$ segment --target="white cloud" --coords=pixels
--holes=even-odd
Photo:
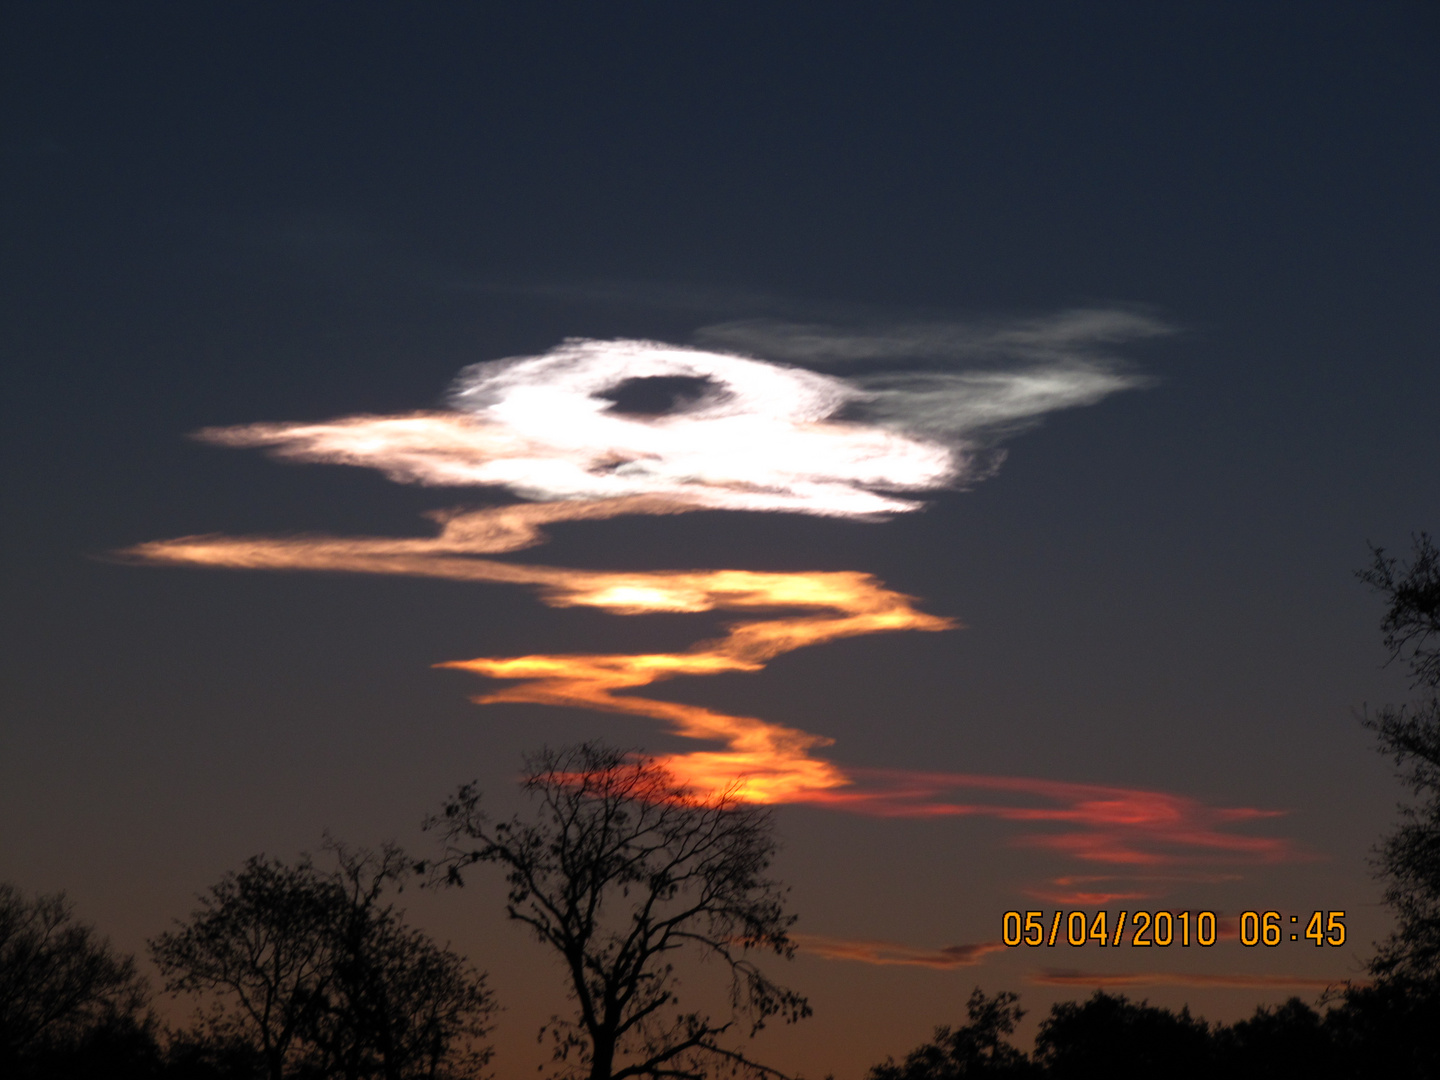
[[[851,328],[768,319],[741,320],[704,327],[696,336],[702,343],[807,365],[846,370],[848,382],[861,392],[862,404],[854,414],[875,423],[963,448],[985,445],[1032,424],[1049,411],[1093,404],[1116,391],[1140,387],[1150,382],[1104,351],[1106,346],[1169,334],[1173,329],[1149,316],[1117,309],[1076,309],[1041,318],[989,324],[930,322]]]
[[[855,328],[771,319],[736,320],[704,327],[695,335],[699,344],[803,364],[827,366],[881,362],[961,364],[987,364],[1105,362],[1102,346],[1171,334],[1174,328],[1150,316],[1121,309],[1073,309],[1040,318],[988,323],[930,322],[897,323]]]
[[[1140,381],[1090,353],[1094,343],[1162,332],[1158,324],[1122,313],[1080,312],[1049,320],[978,332],[950,325],[857,334],[775,323],[729,324],[703,332],[781,359],[887,362],[885,370],[846,377],[724,352],[638,340],[569,339],[545,354],[476,364],[462,371],[450,393],[451,410],[393,416],[359,416],[312,424],[258,424],[200,432],[202,438],[230,445],[269,447],[285,458],[376,467],[395,480],[433,485],[499,487],[531,500],[586,500],[653,495],[709,508],[792,512],[847,517],[886,515],[918,508],[917,496],[976,479],[983,471],[972,451],[1049,411],[1091,403]],[[680,381],[693,391],[656,412],[617,408],[616,397],[640,380]],[[987,370],[955,370],[955,359],[989,359]],[[902,370],[899,359],[922,360]]]

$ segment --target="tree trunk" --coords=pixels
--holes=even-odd
[[[612,1032],[607,1032],[603,1035],[593,1037],[592,1067],[590,1073],[589,1080],[610,1080],[612,1074],[615,1045],[615,1039]]]

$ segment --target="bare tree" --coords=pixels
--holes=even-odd
[[[769,980],[749,957],[756,950],[790,958],[795,947],[786,934],[795,919],[784,910],[784,889],[765,875],[776,849],[769,811],[725,796],[707,800],[682,787],[655,760],[590,744],[542,753],[530,762],[523,789],[539,802],[537,820],[491,821],[482,810],[475,785],[464,786],[425,827],[439,830],[444,852],[434,867],[435,880],[462,885],[464,869],[481,862],[503,866],[509,884],[508,915],[525,924],[563,959],[576,1016],[551,1021],[558,1075],[603,1080],[632,1078],[701,1078],[713,1067],[756,1076],[779,1073],[752,1060],[731,1044],[738,1033],[752,1036],[774,1017],[793,1023],[811,1012],[804,997]],[[721,963],[730,977],[728,1016],[680,1009],[674,960],[680,949]]]
[[[44,1046],[76,1038],[91,1029],[117,1019],[131,1019],[145,1002],[146,990],[131,957],[118,955],[87,925],[75,921],[72,907],[62,894],[37,896],[31,901],[12,885],[0,883],[0,1076],[16,1074],[27,1057]]]

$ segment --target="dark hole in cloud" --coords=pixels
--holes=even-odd
[[[684,411],[703,398],[719,396],[719,383],[705,376],[651,376],[626,379],[607,391],[596,396],[615,403],[607,411],[623,414],[645,416],[657,416]]]

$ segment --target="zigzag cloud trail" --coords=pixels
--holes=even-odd
[[[592,607],[616,614],[735,612],[725,634],[674,653],[610,653],[485,657],[440,664],[509,684],[475,699],[563,706],[658,719],[674,734],[715,747],[664,758],[679,778],[700,790],[729,790],[747,802],[800,803],[889,817],[985,816],[1042,829],[1021,842],[1128,872],[1176,863],[1274,861],[1293,856],[1286,841],[1232,832],[1232,825],[1272,815],[1264,810],[1215,808],[1162,792],[1021,778],[845,767],[819,753],[833,740],[772,721],[642,696],[633,691],[675,677],[758,671],[778,655],[839,639],[877,633],[950,630],[956,621],[918,610],[915,600],[860,572],[760,573],[738,569],[604,573],[490,559],[540,544],[545,525],[708,510],[777,511],[870,520],[917,509],[916,495],[962,485],[981,476],[989,440],[1058,407],[1088,404],[1136,382],[1086,352],[1086,342],[1159,332],[1152,323],[1116,313],[1088,313],[1086,319],[1061,319],[964,339],[973,352],[1030,350],[1024,370],[963,373],[928,371],[844,378],[738,356],[646,342],[570,340],[548,354],[477,365],[462,372],[448,410],[302,424],[259,424],[201,432],[200,438],[226,445],[267,447],[282,459],[370,466],[403,483],[504,488],[531,502],[432,515],[441,527],[436,537],[185,537],[138,545],[121,554],[147,564],[385,574],[531,586],[551,607]],[[1152,886],[1096,886],[1088,879],[1057,879],[1050,899],[1153,896]],[[671,394],[661,409],[617,409],[627,385]],[[845,339],[846,356],[895,349],[903,333]],[[814,350],[815,332],[740,327],[747,334],[766,332]],[[883,962],[955,964],[921,957]]]
[[[521,702],[567,706],[649,717],[665,721],[678,736],[723,743],[725,750],[672,756],[666,761],[683,781],[706,790],[738,785],[738,796],[757,802],[812,801],[822,792],[852,783],[840,768],[810,753],[831,740],[757,718],[737,716],[688,705],[617,693],[679,676],[761,670],[770,659],[799,648],[841,638],[889,631],[950,629],[954,622],[917,611],[910,600],[861,573],[770,574],[736,570],[632,573],[582,571],[466,557],[536,543],[533,525],[577,516],[591,519],[629,513],[678,513],[694,507],[632,499],[590,504],[554,503],[484,510],[450,518],[436,539],[190,537],[139,545],[127,553],[140,561],[250,569],[306,569],[418,576],[539,586],[543,603],[556,607],[588,606],[619,614],[796,609],[809,614],[738,622],[721,639],[700,642],[684,653],[547,655],[478,659],[441,664],[518,685],[477,698],[480,703]]]

